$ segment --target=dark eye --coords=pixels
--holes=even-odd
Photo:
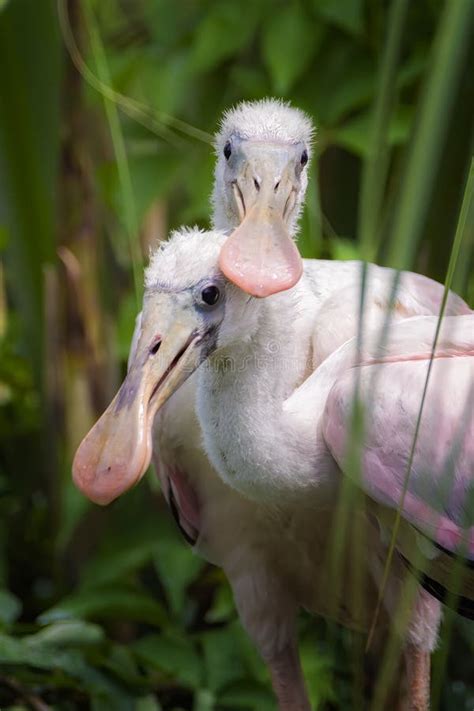
[[[201,297],[204,303],[210,306],[212,306],[216,304],[220,297],[220,290],[214,285],[209,285],[204,288],[201,293]]]
[[[301,155],[301,157],[300,161],[302,166],[304,166],[307,164],[308,160],[308,154],[306,149],[304,149]]]
[[[230,157],[232,152],[232,149],[230,141],[227,141],[224,147],[223,153],[227,161]]]

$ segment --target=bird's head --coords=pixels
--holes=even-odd
[[[219,229],[233,230],[222,249],[219,262],[222,272],[241,289],[254,296],[263,297],[289,289],[297,283],[302,273],[302,262],[294,241],[299,217],[307,188],[307,172],[314,129],[310,119],[301,111],[275,99],[267,99],[262,101],[240,104],[225,114],[215,142],[217,158],[213,196],[214,226]]]
[[[184,229],[176,233],[152,255],[145,279],[145,290],[139,334],[130,356],[128,374],[112,403],[81,443],[73,462],[73,479],[80,490],[96,503],[108,504],[140,480],[149,465],[152,452],[152,427],[156,412],[207,357],[219,348],[254,332],[257,328],[256,313],[260,309],[247,310],[248,301],[256,301],[228,281],[218,268],[219,252],[225,240],[224,233]],[[231,313],[225,320],[226,311]]]

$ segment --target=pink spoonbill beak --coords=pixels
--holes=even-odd
[[[234,209],[240,217],[241,223],[228,238],[221,251],[219,265],[226,277],[252,296],[263,297],[286,290],[294,286],[301,277],[303,269],[302,261],[294,241],[290,234],[289,224],[295,219],[301,187],[301,147],[255,142],[241,143],[234,160],[242,162],[230,174],[234,200]]]
[[[206,334],[201,332],[191,310],[182,309],[173,301],[180,297],[170,294],[154,294],[144,306],[141,334],[126,377],[114,400],[83,440],[76,453],[73,464],[73,479],[77,487],[95,503],[104,505],[109,503],[138,482],[148,468],[152,452],[152,428],[155,414],[171,395],[203,361],[201,343],[205,342]],[[158,312],[160,319],[152,319],[153,312]],[[155,327],[159,320],[159,334]]]

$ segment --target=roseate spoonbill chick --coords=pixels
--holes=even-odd
[[[367,435],[371,446],[363,452],[364,475],[360,484],[368,496],[371,514],[363,524],[371,527],[373,517],[384,528],[392,523],[387,513],[398,505],[414,415],[427,366],[436,318],[415,318],[393,325],[383,357],[369,349],[356,359],[355,340],[348,342],[315,369],[312,364],[317,321],[325,312],[314,293],[313,274],[306,274],[294,289],[267,299],[253,299],[227,281],[217,267],[223,235],[193,231],[177,234],[155,254],[149,267],[141,328],[126,381],[108,411],[82,443],[74,463],[75,482],[93,499],[105,503],[139,480],[151,457],[151,431],[154,413],[206,358],[208,365],[198,371],[198,412],[207,453],[223,480],[258,504],[244,524],[243,538],[263,528],[258,512],[265,511],[282,548],[287,544],[288,520],[308,522],[334,507],[344,470],[344,435],[354,372],[359,372],[362,398],[375,397],[380,407],[368,409]],[[463,435],[459,443],[452,492],[441,480],[441,464],[468,391],[468,377],[472,369],[473,315],[447,319],[433,366],[434,389],[427,392],[430,422],[438,422],[447,435],[439,438],[440,447],[433,447],[424,429],[420,429],[421,456],[416,449],[413,469],[417,474],[410,483],[402,512],[403,543],[391,572],[384,599],[391,606],[406,568],[401,562],[405,558],[414,568],[420,565],[416,552],[419,535],[437,544],[423,581],[437,594],[450,583],[445,568],[462,535],[460,523],[464,514],[462,493],[471,484],[466,466],[470,439]],[[233,585],[243,620],[272,667],[277,694],[283,668],[295,671],[294,640],[280,646],[284,656],[268,652],[261,640],[273,636],[265,628],[269,616],[255,619],[256,607],[250,602],[267,550],[234,539],[227,560],[239,561],[241,585]],[[440,612],[438,602],[421,590],[405,635],[409,655],[413,709],[427,709],[429,654],[435,644]],[[180,500],[181,523],[189,535],[201,535],[219,507],[219,500],[205,502],[184,492]],[[367,562],[377,582],[385,543],[372,531],[368,538]],[[308,548],[299,547],[298,535],[306,544],[314,530],[318,543],[328,530],[309,525],[303,536],[295,528],[293,555],[304,561]],[[221,519],[223,548],[233,521],[230,512],[239,499],[227,498],[227,509]],[[279,547],[272,569],[280,583],[289,569]],[[414,275],[402,276],[403,310],[413,296]],[[285,689],[302,689],[299,668]],[[442,380],[448,384],[449,406],[438,395]],[[287,699],[280,694],[281,708],[307,708]],[[375,396],[370,394],[371,373],[377,372]],[[308,587],[325,586],[316,572]],[[462,606],[470,613],[469,586]],[[379,269],[373,266],[375,289],[377,293]],[[434,479],[434,494],[424,472],[428,471]],[[300,586],[297,573],[287,592]],[[468,309],[454,299],[454,312]],[[204,507],[209,518],[205,525],[200,518]],[[186,490],[199,489],[198,477]],[[385,442],[394,443],[388,453],[382,448]],[[390,436],[390,425],[398,432],[398,439]],[[468,556],[472,554],[472,543],[466,542]],[[232,583],[232,563],[226,567]],[[204,545],[220,546],[209,538]],[[276,593],[275,610],[280,609]],[[301,690],[294,698],[303,699]]]
[[[215,141],[217,159],[213,195],[213,226],[217,229],[234,230],[225,244],[220,255],[220,269],[235,283],[251,294],[262,297],[291,288],[300,278],[303,270],[302,261],[294,241],[307,186],[307,166],[309,161],[314,130],[310,119],[302,112],[274,99],[257,102],[243,103],[225,114]]]
[[[307,170],[314,130],[310,119],[301,111],[273,98],[261,101],[241,104],[225,114],[215,141],[217,157],[213,195],[213,223],[228,233],[236,230],[226,243],[227,256],[238,260],[230,270],[234,276],[243,267],[242,285],[256,284],[258,295],[288,287],[301,271],[295,260],[299,259],[291,241],[296,235],[307,184]],[[191,378],[183,392],[169,401],[155,420],[154,457],[166,497],[183,532],[191,543],[196,537],[199,523],[190,514],[189,502],[196,500],[196,493],[189,485],[190,469],[198,469],[193,481],[216,477],[209,462],[206,473],[202,450],[202,437],[194,412],[196,379]],[[324,311],[320,313],[314,353],[315,362],[320,362],[338,346],[357,332],[359,291],[361,268],[359,262],[336,262],[305,260],[305,267],[318,310],[325,303]],[[442,291],[440,285],[418,275],[405,275],[393,318],[403,318],[418,314],[435,313],[441,301]],[[393,273],[389,270],[373,268],[371,303],[366,300],[366,309],[371,319],[383,321],[388,303]],[[98,478],[91,497],[113,498],[114,478]],[[447,309],[453,313],[464,310],[464,303],[452,296]],[[193,423],[184,440],[182,422]],[[139,317],[134,339],[138,343],[141,329]],[[243,261],[239,261],[239,243]],[[199,468],[194,463],[200,460]]]
[[[213,195],[214,223],[229,234],[244,220],[244,230],[230,238],[229,259],[237,258],[237,264],[229,268],[229,274],[243,273],[242,284],[257,284],[256,293],[263,295],[286,288],[301,272],[298,256],[288,239],[296,237],[297,221],[304,200],[307,182],[307,164],[311,151],[312,123],[304,113],[279,101],[269,100],[241,104],[226,114],[216,139],[217,162]],[[211,497],[216,502],[217,476],[202,449],[202,435],[194,411],[196,378],[192,376],[178,394],[172,397],[156,418],[153,441],[153,456],[163,487],[164,494],[183,533],[190,543],[198,541],[197,547],[201,549],[206,539],[206,556],[225,567],[221,548],[230,545],[227,554],[236,546],[236,539],[223,537],[219,527],[210,528],[204,513]],[[339,263],[307,261],[305,269],[315,275],[310,279],[317,308],[327,301],[327,319],[321,318],[317,349],[318,362],[358,330],[357,305],[361,265],[356,262]],[[405,317],[420,313],[432,313],[438,306],[443,292],[440,286],[418,275],[405,278],[410,284],[395,317]],[[125,482],[133,483],[133,476],[122,478],[119,487],[114,475],[82,479],[82,487],[92,499],[105,503],[126,488]],[[329,611],[326,597],[314,589],[315,598],[307,606],[316,613],[331,614],[345,624],[351,624],[344,598],[335,599]],[[377,282],[380,294],[374,289],[373,310],[382,319],[387,303],[391,276],[388,270],[378,270]],[[262,237],[262,245],[252,253],[252,231]],[[230,503],[217,508],[221,511],[239,509],[234,497]],[[462,302],[451,299],[449,305],[450,311],[463,310]],[[142,330],[139,316],[134,340],[136,346]],[[235,246],[239,234],[242,238],[242,260]],[[311,554],[317,569],[319,557],[314,546]],[[273,193],[267,187],[271,184],[276,187],[279,176],[284,179]],[[219,494],[225,501],[230,494],[222,489]],[[261,511],[249,514],[262,519]]]
[[[356,261],[301,260],[294,243],[298,232],[298,220],[303,208],[308,180],[307,173],[315,131],[311,120],[301,111],[273,98],[255,102],[244,102],[225,113],[215,139],[216,163],[212,200],[213,210],[213,226],[230,234],[220,253],[219,266],[226,277],[249,294],[262,297],[286,290],[295,285],[304,270],[319,307],[326,299],[324,317],[319,320],[317,358],[318,362],[357,332],[359,319],[358,308],[362,264]],[[442,286],[419,274],[405,273],[397,293],[393,318],[398,319],[438,312],[442,296]],[[382,322],[389,303],[394,273],[391,269],[371,268],[371,302],[366,301],[366,310]],[[447,314],[465,313],[469,311],[461,299],[451,294]]]
[[[202,436],[194,408],[196,378],[192,377],[161,411],[155,422],[153,442],[153,457],[167,501],[184,536],[201,553],[225,569],[233,585],[236,601],[246,625],[272,669],[277,695],[288,689],[284,697],[289,708],[298,708],[295,699],[305,696],[295,650],[292,615],[298,601],[317,614],[332,615],[348,626],[363,627],[361,619],[353,620],[342,596],[328,605],[328,599],[309,583],[323,563],[322,549],[314,546],[316,532],[313,520],[305,523],[300,515],[286,540],[287,552],[282,558],[281,535],[272,525],[262,525],[269,515],[223,486],[202,449]],[[295,204],[285,212],[288,233],[294,237],[307,183],[305,162],[311,151],[312,123],[302,112],[275,99],[241,105],[227,114],[216,140],[218,155],[214,193],[215,221],[228,232],[237,226],[243,213],[241,202],[235,203],[236,194],[231,187],[233,179],[240,180],[255,166],[260,154],[267,177],[293,168]],[[86,479],[79,472],[80,486],[93,500],[105,503],[120,493],[115,475]],[[228,175],[228,141],[239,141],[241,151],[234,145],[232,163],[237,172],[226,185],[224,175]],[[291,586],[281,561],[286,557],[291,568],[299,561],[291,576],[295,586],[298,579],[302,593],[288,592]],[[310,541],[303,562],[295,553],[293,540],[299,538],[298,551],[305,550],[305,539]],[[242,188],[248,207],[254,198],[248,192],[250,186],[244,181]],[[133,343],[138,343],[141,331],[141,319],[139,315]],[[273,609],[268,610],[266,592],[272,586]],[[260,595],[244,593],[249,585],[261,591]],[[301,148],[300,162],[295,161],[295,145]],[[277,572],[273,570],[277,557],[280,561]],[[346,282],[357,273],[346,273]],[[285,226],[276,218],[281,233]],[[286,630],[273,637],[273,630]],[[245,147],[249,145],[249,157],[245,157]],[[276,602],[281,589],[281,605]],[[272,210],[271,195],[267,212]],[[289,661],[283,663],[286,653]]]
[[[376,587],[368,582],[364,610],[350,609],[342,590],[329,593],[317,580],[326,560],[326,533],[332,526],[332,512],[323,507],[316,518],[313,510],[299,511],[289,507],[261,504],[248,500],[223,482],[212,467],[202,447],[202,432],[194,410],[196,376],[189,377],[172,397],[160,414],[153,433],[155,374],[164,353],[156,326],[156,313],[162,310],[156,299],[164,299],[163,314],[174,295],[178,297],[177,310],[182,307],[190,286],[195,284],[194,266],[199,262],[199,275],[217,271],[218,250],[224,239],[223,235],[213,235],[213,244],[204,245],[197,232],[188,242],[199,250],[187,265],[174,263],[172,281],[162,283],[163,293],[154,281],[147,288],[138,336],[131,351],[128,375],[114,402],[83,441],[75,457],[73,468],[74,479],[79,488],[96,503],[106,504],[134,484],[141,476],[152,455],[161,479],[163,490],[182,533],[197,553],[223,568],[230,582],[241,621],[269,668],[280,711],[310,711],[297,648],[296,617],[300,606],[318,615],[328,616],[355,630],[367,629],[370,611],[376,602]],[[212,306],[215,292],[205,280],[195,292],[203,318]],[[192,359],[186,363],[177,357],[176,364],[191,371],[198,363]],[[352,567],[348,564],[344,566],[346,585],[351,586]],[[186,332],[187,324],[178,317],[176,335]],[[174,291],[175,268],[181,275],[178,291]],[[372,524],[361,518],[359,526],[368,528],[367,535],[371,534]],[[212,335],[204,339],[212,347]],[[168,245],[165,252],[172,259]]]

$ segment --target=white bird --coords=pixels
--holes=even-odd
[[[148,269],[141,331],[127,378],[113,403],[81,445],[73,465],[77,484],[97,498],[97,483],[115,486],[113,497],[143,475],[150,461],[152,424],[155,413],[207,357],[209,365],[198,370],[197,408],[207,454],[223,481],[257,504],[253,506],[214,479],[193,478],[193,461],[187,461],[185,495],[180,501],[182,523],[190,536],[199,531],[198,547],[227,570],[244,623],[270,665],[282,709],[308,708],[299,670],[295,665],[294,613],[297,602],[313,609],[311,597],[331,611],[327,582],[318,580],[318,567],[324,559],[326,527],[336,507],[344,459],[344,433],[355,371],[360,371],[361,399],[374,398],[374,407],[368,410],[367,432],[369,445],[363,455],[364,477],[360,484],[371,498],[370,516],[361,516],[368,545],[366,566],[377,583],[386,547],[374,519],[384,528],[392,523],[383,505],[396,508],[437,317],[412,318],[392,325],[383,355],[377,353],[374,337],[356,360],[357,338],[347,342],[315,369],[312,364],[314,327],[317,322],[317,301],[306,273],[294,289],[265,299],[253,299],[224,279],[217,266],[224,235],[185,231],[177,234],[155,254]],[[451,553],[456,550],[465,499],[456,497],[441,479],[448,443],[454,441],[459,413],[465,411],[473,365],[474,315],[446,318],[433,367],[433,386],[428,392],[429,423],[421,429],[403,516],[406,521],[402,554],[413,566],[420,566],[412,547],[417,535],[408,523]],[[439,618],[438,602],[421,591],[405,635],[411,659],[412,708],[427,709],[427,658],[435,645]],[[467,461],[472,452],[472,423],[462,437],[455,473],[456,491],[471,484]],[[393,615],[406,568],[397,557],[384,598]],[[449,583],[435,558],[429,572],[433,584]],[[181,435],[174,445],[179,462],[188,424],[180,420]],[[374,604],[373,597],[364,600],[362,625]],[[446,387],[451,398],[440,398],[440,384]],[[432,427],[436,426],[438,447],[433,447]],[[178,493],[184,471],[176,471]],[[468,554],[474,556],[474,545],[467,540]],[[323,553],[313,551],[321,541]],[[439,554],[444,565],[448,553]],[[374,382],[372,372],[381,370]]]
[[[283,536],[281,528],[281,506],[277,517],[273,507],[249,502],[221,483],[201,447],[201,436],[194,412],[195,378],[190,378],[163,409],[156,429],[154,451],[165,493],[184,533],[202,555],[223,567],[229,577],[243,622],[272,670],[274,685],[282,709],[309,709],[297,658],[294,620],[297,607],[301,605],[315,612],[333,616],[348,625],[361,628],[367,625],[367,613],[374,605],[373,591],[367,593],[367,609],[358,618],[354,610],[348,609],[342,594],[334,602],[318,584],[318,573],[326,555],[325,538],[332,519],[332,511],[322,511],[315,522],[313,512],[287,507]],[[284,242],[294,233],[306,186],[306,164],[310,147],[311,125],[303,114],[275,102],[263,102],[240,106],[226,117],[216,143],[219,152],[214,193],[214,224],[230,231],[244,218],[242,227],[234,233],[241,242],[230,244],[231,278],[242,278],[242,285],[261,295],[290,286],[301,274],[298,255]],[[144,408],[134,423],[132,407],[123,429],[117,420],[114,438],[103,421],[81,447],[74,465],[76,483],[95,501],[105,504],[134,483],[154,445],[148,432],[154,415]],[[354,295],[358,290],[360,267],[358,263],[309,262],[306,269],[321,327],[313,359],[319,362],[357,330],[358,318]],[[397,305],[399,317],[437,311],[443,289],[424,277],[405,275]],[[388,303],[392,272],[373,267],[371,283],[374,318],[383,317]],[[248,259],[251,234],[263,236],[263,246]],[[91,456],[91,444],[98,436],[105,448],[101,456]],[[455,313],[465,310],[463,302],[453,297],[448,308]],[[273,264],[277,279],[266,280],[266,263]],[[340,330],[334,331],[333,316],[339,304]],[[345,296],[342,314],[336,293],[343,288]],[[135,434],[144,448],[128,448]],[[137,328],[138,342],[148,330],[144,323]],[[201,261],[199,251],[191,262]],[[271,593],[272,607],[266,603]],[[121,404],[127,403],[122,391]]]

